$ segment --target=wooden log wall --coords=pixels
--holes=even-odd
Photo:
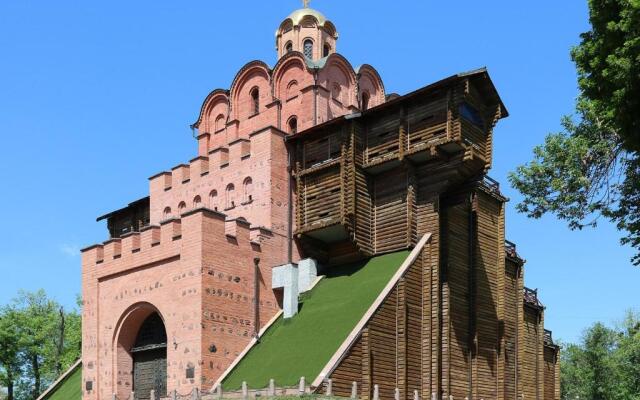
[[[431,249],[419,274],[399,285],[362,334],[357,345],[336,372],[336,377],[347,379],[349,373],[340,376],[341,368],[363,375],[358,382],[370,396],[374,383],[379,385],[381,398],[392,398],[394,388],[398,387],[405,397],[418,384],[422,396],[507,400],[523,395],[528,399],[541,399],[550,388],[543,379],[543,312],[524,305],[522,260],[506,257],[504,242],[504,199],[496,190],[478,180],[490,166],[492,154],[492,130],[504,110],[497,97],[487,98],[487,81],[460,79],[456,83],[387,108],[377,114],[345,120],[298,142],[296,164],[298,210],[297,229],[303,233],[340,223],[347,233],[351,246],[330,244],[339,251],[341,260],[349,258],[349,250],[363,257],[412,247],[422,234],[432,233]],[[418,349],[419,359],[412,359],[408,349]],[[350,395],[350,382],[341,389],[343,395]],[[419,330],[418,337],[410,333]]]
[[[504,294],[505,298],[504,313],[505,317],[504,322],[504,399],[517,399],[518,389],[517,383],[518,379],[518,372],[517,368],[518,362],[518,336],[519,322],[522,317],[522,290],[520,286],[521,278],[520,280],[521,261],[511,258],[507,258],[505,266],[505,289]]]
[[[503,293],[504,263],[503,213],[503,203],[481,190],[477,190],[476,205],[477,230],[474,248],[475,302],[474,302],[476,321],[477,355],[474,359],[473,398],[486,398],[504,399],[500,388],[502,369],[500,353],[501,336],[499,330],[502,314],[501,306]]]
[[[539,354],[542,352],[541,342],[543,334],[539,310],[528,305],[524,305],[522,339],[523,343],[519,365],[520,367],[518,375],[521,386],[521,393],[528,399],[541,400],[540,385],[542,384],[539,371],[541,366]]]
[[[328,221],[339,222],[341,217],[341,193],[342,185],[340,179],[340,167],[337,163],[335,166],[324,169],[316,173],[306,175],[301,178],[303,183],[302,188],[300,211],[302,215],[301,221],[302,225],[321,225]]]
[[[431,253],[425,248],[400,280],[368,322],[357,340],[330,376],[333,382],[334,395],[349,398],[353,380],[358,384],[359,398],[367,400],[372,398],[374,384],[378,385],[380,398],[393,400],[395,388],[400,389],[400,399],[412,399],[415,389],[423,396],[424,380],[425,375],[423,353],[429,349],[424,343],[430,343],[429,332],[423,330],[423,313],[425,308],[430,309],[430,298],[423,298],[424,278],[428,276],[427,272]]]
[[[376,175],[373,179],[374,193],[373,198],[374,250],[377,254],[396,250],[406,248],[409,237],[407,236],[408,224],[407,184],[408,182],[407,171],[400,169],[396,169],[387,173]]]
[[[473,270],[472,266],[471,241],[474,235],[470,230],[475,226],[471,194],[463,194],[454,199],[448,199],[446,207],[442,214],[442,244],[445,269],[443,279],[443,326],[442,337],[443,379],[444,393],[461,399],[470,395],[472,379],[471,372],[471,362],[473,356],[471,349],[474,341],[473,332],[473,314],[475,310],[472,306],[472,278]]]
[[[558,380],[556,376],[556,370],[557,348],[552,345],[544,345],[544,363],[543,367],[544,391],[544,400],[556,400],[556,381]]]

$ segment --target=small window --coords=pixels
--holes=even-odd
[[[219,114],[216,118],[215,123],[214,132],[217,132],[221,130],[225,127],[225,118],[223,114]]]
[[[289,53],[293,51],[293,47],[292,42],[289,41],[285,46],[285,53]]]
[[[484,124],[483,120],[479,113],[474,107],[469,104],[465,102],[461,104],[460,108],[460,112],[461,116],[479,127],[483,128]]]
[[[286,91],[286,98],[287,100],[297,95],[298,93],[298,84],[296,80],[293,80],[288,83]]]
[[[251,177],[247,177],[243,182],[243,203],[248,203],[252,201],[253,200],[253,196],[252,189],[253,191],[252,179]]]
[[[363,92],[365,93],[362,93],[362,111],[366,111],[368,109],[369,105],[370,96],[369,95],[367,92]]]
[[[288,123],[289,133],[294,134],[298,133],[297,132],[298,125],[297,122],[297,116],[296,118],[295,116],[290,118]]]
[[[233,197],[235,188],[233,184],[229,184],[226,188],[225,195],[225,208],[228,209],[235,207],[235,203]]]
[[[303,52],[305,57],[311,59],[313,58],[313,42],[311,39],[307,39],[304,41],[303,48]]]
[[[251,90],[252,105],[253,115],[258,114],[260,110],[259,98],[260,94],[259,93],[259,89],[256,87]]]
[[[166,207],[163,212],[163,219],[167,219],[171,217],[171,209],[170,207]]]
[[[214,210],[217,211],[218,211],[218,195],[216,190],[212,190],[209,195],[209,207]]]
[[[194,197],[193,202],[193,208],[200,208],[202,203],[201,199],[202,198],[198,195]]]
[[[182,215],[186,210],[186,203],[183,201],[179,203],[178,208],[179,215]]]
[[[330,52],[331,49],[329,44],[325,44],[323,48],[323,57],[325,57],[329,56]]]
[[[341,96],[341,87],[338,83],[334,83],[332,87],[332,92],[331,90],[332,98],[340,102],[342,101]]]

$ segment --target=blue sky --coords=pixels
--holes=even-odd
[[[189,128],[209,90],[228,87],[238,69],[249,60],[261,59],[273,66],[275,59],[273,32],[284,17],[301,3],[295,0],[249,1],[114,1],[104,2],[0,1],[0,169],[2,222],[0,232],[0,304],[8,302],[21,288],[31,290],[42,288],[70,308],[80,290],[80,248],[108,238],[104,223],[96,223],[94,218],[147,194],[149,176],[194,157],[197,148]],[[542,142],[545,134],[559,129],[560,116],[571,112],[577,95],[575,69],[569,58],[569,48],[578,42],[578,34],[588,29],[586,0],[522,2],[504,1],[360,1],[316,0],[311,3],[335,23],[340,33],[337,49],[355,65],[368,62],[378,69],[389,92],[405,93],[455,73],[486,66],[512,116],[498,123],[495,133],[495,158],[491,176],[501,181],[503,192],[511,198],[507,213],[507,238],[517,243],[519,252],[526,258],[526,285],[537,288],[547,308],[546,324],[558,339],[576,341],[583,329],[598,319],[609,323],[621,319],[626,309],[640,307],[637,292],[640,270],[628,262],[633,250],[619,245],[619,232],[604,220],[596,230],[573,232],[552,216],[532,221],[514,211],[519,196],[506,182],[507,172],[530,159],[533,146]]]

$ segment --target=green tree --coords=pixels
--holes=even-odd
[[[580,345],[568,345],[561,353],[561,382],[562,398],[574,399],[578,397],[582,399],[599,400],[608,400],[612,398],[614,383],[612,372],[614,371],[612,360],[616,336],[615,332],[600,323],[597,323],[586,331]]]
[[[67,312],[57,302],[47,297],[45,291],[41,290],[36,292],[20,292],[18,296],[11,304],[0,311],[0,384],[9,387],[9,400],[33,400],[80,356],[81,320],[79,313],[75,310]]]
[[[563,131],[547,135],[544,144],[535,147],[533,161],[519,167],[508,176],[511,183],[525,198],[517,206],[518,210],[533,218],[538,218],[549,212],[568,222],[569,228],[576,229],[596,225],[600,216],[613,221],[626,235],[620,240],[637,250],[632,262],[640,266],[640,0],[589,0],[591,31],[581,34],[581,43],[570,51],[577,70],[580,93],[576,105],[576,117],[565,116],[562,120]]]
[[[13,320],[12,310],[5,306],[0,312],[0,387],[6,387],[7,391],[6,396],[6,400],[13,400],[16,384],[20,376],[19,348],[18,337],[16,326]]]
[[[564,345],[561,354],[561,398],[565,399],[614,400],[620,399],[631,400],[640,400],[640,315],[629,312],[621,325],[614,329],[609,328],[600,323],[596,323],[585,331],[579,344],[572,344]]]
[[[640,400],[640,315],[629,312],[622,325],[619,332],[617,350],[614,355],[613,360],[616,369],[615,374],[615,380],[617,384],[616,392],[619,398],[634,400]]]

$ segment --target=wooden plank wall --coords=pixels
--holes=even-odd
[[[550,346],[544,345],[544,352],[543,374],[544,382],[544,400],[556,400],[556,367],[556,349],[554,346]]]
[[[504,350],[504,360],[505,364],[504,375],[504,399],[515,399],[517,396],[517,355],[519,319],[521,318],[521,305],[519,301],[523,294],[519,289],[519,272],[520,268],[517,262],[512,259],[507,259],[505,267],[505,289]]]
[[[538,355],[539,351],[540,337],[544,334],[541,330],[539,318],[539,311],[529,306],[524,305],[523,328],[522,334],[523,342],[522,355],[520,358],[519,382],[521,383],[521,393],[528,399],[534,399],[539,400],[539,391],[538,387],[540,383],[539,374],[539,360]]]
[[[350,397],[352,389],[352,382],[356,382],[359,389],[362,388],[363,383],[362,378],[364,376],[362,368],[363,355],[362,342],[362,337],[361,335],[350,349],[346,356],[332,374],[333,386],[334,395],[340,397]]]
[[[373,200],[375,252],[382,253],[401,249],[407,247],[407,217],[408,213],[407,198],[407,175],[406,170],[400,169],[396,169],[391,171],[374,177],[374,200]]]
[[[470,279],[471,277],[470,230],[473,226],[471,204],[471,199],[468,195],[459,197],[457,205],[448,203],[442,214],[442,235],[443,257],[447,260],[445,268],[443,283],[445,295],[443,301],[443,340],[442,347],[444,392],[457,398],[463,398],[469,395],[471,378],[471,361],[472,327]]]
[[[498,378],[500,374],[499,351],[500,338],[499,333],[500,311],[501,299],[504,289],[500,286],[504,276],[504,239],[501,235],[502,229],[502,203],[479,189],[476,199],[477,230],[474,247],[475,303],[477,350],[473,368],[474,398],[502,399]]]
[[[441,293],[440,266],[440,226],[439,193],[431,190],[425,185],[418,185],[417,198],[417,230],[419,237],[428,232],[432,234],[429,255],[424,255],[422,273],[422,300],[424,305],[422,311],[422,362],[423,368],[421,392],[424,398],[430,397],[432,393],[439,393],[440,387],[441,357],[440,359],[441,337],[440,311]]]
[[[414,390],[418,390],[423,399],[422,389],[424,385],[425,368],[423,363],[424,343],[429,343],[429,332],[423,330],[423,310],[430,307],[429,298],[425,299],[423,290],[430,259],[428,245],[410,267],[366,325],[359,338],[350,349],[330,376],[333,381],[334,395],[346,397],[351,396],[351,386],[353,381],[357,382],[360,399],[371,399],[374,384],[379,385],[380,397],[384,399],[393,399],[395,387],[400,388],[400,399],[412,399]]]
[[[323,170],[319,172],[310,174],[302,177],[303,182],[301,198],[301,213],[302,211],[301,223],[304,225],[315,223],[319,224],[329,219],[335,219],[339,220],[341,216],[341,188],[340,175],[338,172],[340,167],[338,165]]]

